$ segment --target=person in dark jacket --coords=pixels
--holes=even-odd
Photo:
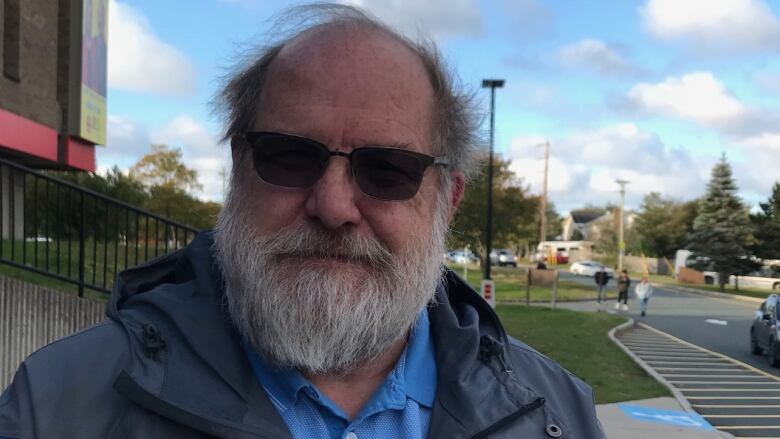
[[[610,278],[609,274],[604,266],[601,266],[598,272],[596,272],[594,276],[594,280],[597,286],[597,303],[600,311],[601,309],[602,302],[606,300],[606,286],[609,282]]]
[[[411,42],[352,6],[320,5],[294,9],[289,16],[293,23],[310,23],[284,35],[233,73],[217,100],[226,119],[225,138],[231,141],[233,164],[230,187],[215,231],[200,234],[187,248],[119,274],[103,323],[47,346],[26,359],[0,398],[0,438],[329,438],[333,437],[488,438],[603,438],[590,388],[551,360],[507,335],[494,311],[474,290],[441,264],[448,229],[473,166],[478,124],[468,97],[457,93],[433,46]]]
[[[628,311],[628,304],[627,306],[628,299],[628,293],[631,285],[631,281],[626,270],[622,270],[618,277],[617,282],[618,296],[618,300],[615,305],[615,309],[617,310]]]

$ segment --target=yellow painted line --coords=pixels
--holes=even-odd
[[[641,355],[645,358],[681,358],[704,359],[709,359],[711,358],[715,359],[718,357],[714,357],[708,354],[690,353],[671,353],[663,354],[659,352],[652,352],[645,355]]]
[[[770,378],[780,383],[780,378],[766,372],[748,364],[719,353],[710,350],[693,344],[673,336],[650,326],[640,322],[638,324],[644,328],[670,338],[690,347],[697,349],[738,364],[756,373]]]
[[[720,400],[775,400],[780,399],[780,397],[745,396],[726,396],[720,397],[690,396],[686,396],[687,399],[702,400],[713,400],[711,399]]]
[[[677,354],[681,355],[688,354],[703,354],[699,352],[689,348],[676,349],[658,348],[650,348],[642,346],[636,346],[623,343],[627,346],[632,346],[632,350],[635,350],[639,352],[655,353],[660,354]]]
[[[720,430],[732,430],[753,429],[769,429],[773,430],[780,429],[780,426],[718,426],[714,428],[716,428]]]
[[[767,379],[763,377],[758,377],[751,375],[727,374],[729,375],[713,375],[691,374],[664,374],[665,377],[671,377],[686,378],[690,377],[697,378],[740,378],[763,379]]]
[[[704,409],[759,409],[763,408],[776,409],[780,409],[780,405],[774,405],[770,404],[764,405],[759,404],[731,405],[707,404],[691,404],[692,407],[696,407]]]
[[[683,384],[727,384],[740,385],[744,384],[765,385],[769,384],[772,385],[780,385],[780,383],[773,383],[761,382],[753,381],[755,382],[747,381],[684,381],[668,380],[672,383]]]
[[[679,389],[683,392],[780,392],[780,389]]]
[[[719,368],[685,368],[665,367],[656,367],[656,369],[671,370],[675,370],[698,371],[719,371],[723,372],[728,371],[739,371],[739,369]]]
[[[723,419],[730,418],[780,418],[780,415],[701,415],[707,418],[725,418]]]
[[[633,345],[647,348],[666,349],[674,349],[679,347],[679,344],[673,343],[672,342],[666,343],[659,343],[641,342],[626,340],[625,341],[621,340],[627,345]]]
[[[645,362],[656,364],[664,364],[687,365],[702,365],[706,366],[719,365],[733,367],[739,367],[738,365],[728,364],[720,364],[725,362],[720,359],[710,361],[679,361],[667,360],[648,360]]]

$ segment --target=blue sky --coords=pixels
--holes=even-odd
[[[464,85],[477,88],[483,78],[505,78],[507,86],[496,93],[496,151],[512,161],[512,167],[534,193],[541,191],[544,141],[551,144],[550,199],[564,212],[590,203],[599,205],[619,201],[615,178],[629,179],[627,205],[637,208],[646,192],[657,191],[682,200],[701,196],[713,164],[724,152],[733,164],[741,195],[751,206],[765,199],[780,173],[780,3],[761,0],[598,0],[483,0],[350,0],[413,37],[418,31],[434,37]],[[100,169],[116,165],[127,168],[149,151],[149,143],[166,143],[182,149],[187,162],[200,173],[205,198],[221,200],[223,187],[222,169],[229,169],[229,150],[219,142],[220,123],[210,112],[209,103],[233,57],[248,44],[262,44],[269,18],[296,2],[276,0],[192,0],[183,10],[180,2],[144,0],[110,0],[109,41],[108,144],[97,152]],[[488,112],[488,92],[479,90],[484,111]]]

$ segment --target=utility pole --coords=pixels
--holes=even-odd
[[[618,271],[623,271],[623,266],[625,253],[624,230],[624,217],[625,195],[625,186],[631,182],[624,180],[615,180],[621,187],[620,194],[621,192],[621,204],[620,208],[619,229],[619,248]]]
[[[550,146],[549,140],[544,144],[545,148],[545,163],[544,172],[543,193],[540,206],[540,215],[541,219],[540,228],[540,243],[546,241],[546,232],[547,220],[546,213],[547,209],[548,187],[549,154]]]
[[[485,245],[486,251],[484,269],[484,280],[491,280],[491,273],[490,256],[492,244],[492,210],[493,188],[493,158],[494,142],[495,120],[495,89],[503,87],[505,81],[496,79],[485,79],[482,83],[482,87],[491,89],[490,133],[490,143],[488,173],[487,214],[487,220],[485,236],[486,240]]]

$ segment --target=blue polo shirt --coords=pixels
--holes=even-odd
[[[278,368],[267,362],[245,343],[245,349],[255,375],[287,425],[294,438],[299,439],[329,438],[333,439],[386,438],[426,438],[436,389],[436,364],[427,311],[423,309],[410,335],[407,345],[396,366],[358,415],[352,420],[334,403],[294,368]]]

